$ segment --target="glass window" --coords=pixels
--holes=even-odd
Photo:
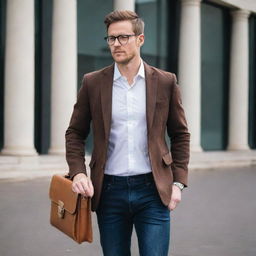
[[[112,0],[100,0],[96,1],[86,0],[77,0],[77,12],[78,46],[78,89],[81,85],[81,81],[84,74],[101,68],[111,64],[113,61],[107,45],[104,39],[106,33],[104,21],[104,17],[113,10]],[[92,134],[91,132],[86,142],[86,154],[91,154],[92,150],[93,140]]]
[[[229,74],[230,28],[230,19],[229,10],[218,6],[202,3],[201,8],[201,59],[201,85],[202,89],[201,106],[202,111],[201,122],[201,136],[202,146],[204,150],[224,150],[227,146],[228,112],[228,96]]]
[[[0,150],[2,149],[4,140],[4,64],[5,46],[5,36],[6,16],[6,0],[0,0]]]
[[[167,36],[166,29],[166,11],[164,11],[164,6],[166,5],[166,1],[152,0],[136,0],[136,12],[141,16],[145,23],[145,42],[141,50],[142,57],[148,64],[159,67],[166,68],[166,63],[167,51],[166,47],[167,39],[166,41]]]
[[[252,149],[256,149],[256,95],[256,71],[255,73],[256,67],[256,15],[251,15],[249,22],[249,69],[250,67],[249,74],[249,145]]]
[[[109,52],[108,47],[104,39],[106,33],[104,21],[104,17],[110,12],[112,11],[113,7],[112,0],[100,0],[96,1],[86,0],[77,0],[77,17],[78,39],[78,85],[80,88],[81,81],[83,74],[99,69],[112,63],[112,58]]]

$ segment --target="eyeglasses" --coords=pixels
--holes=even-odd
[[[138,35],[133,34],[135,35],[126,35],[110,36],[106,36],[104,39],[107,41],[108,45],[113,45],[115,42],[116,40],[116,38],[121,45],[126,45],[128,42],[130,37],[136,36]]]

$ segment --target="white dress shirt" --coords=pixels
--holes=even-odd
[[[141,60],[141,64],[137,74],[134,78],[132,85],[129,85],[127,79],[121,75],[116,63],[114,69],[113,87],[112,94],[112,114],[111,127],[109,139],[107,160],[105,168],[105,174],[121,176],[126,176],[142,174],[151,172],[151,167],[148,152],[147,132],[146,113],[146,95],[145,72],[143,63]]]

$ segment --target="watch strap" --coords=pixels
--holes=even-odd
[[[173,185],[175,185],[180,188],[181,192],[183,190],[185,186],[183,186],[185,185],[179,182],[173,182]]]

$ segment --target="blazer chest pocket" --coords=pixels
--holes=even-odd
[[[162,159],[164,163],[166,166],[170,166],[173,161],[172,157],[170,152],[167,153],[162,156]]]

